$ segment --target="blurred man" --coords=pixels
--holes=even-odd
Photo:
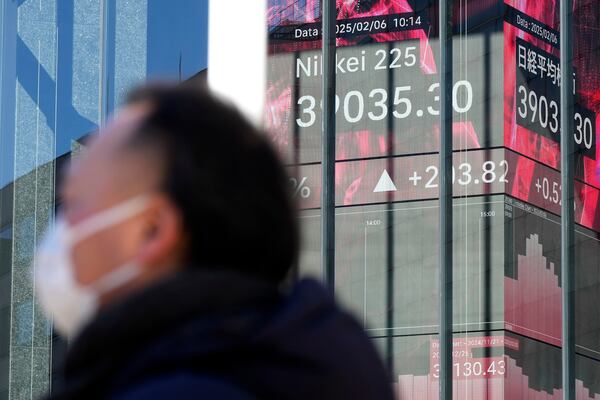
[[[72,164],[61,192],[62,207],[56,222],[39,250],[36,265],[36,284],[43,307],[52,316],[56,330],[73,340],[65,362],[63,386],[53,388],[52,399],[351,399],[392,399],[390,384],[373,347],[357,323],[338,308],[326,290],[312,279],[286,285],[290,269],[297,259],[298,237],[294,207],[288,196],[288,182],[283,169],[265,138],[233,109],[202,92],[186,88],[155,87],[134,92],[129,103],[93,141],[87,151]]]

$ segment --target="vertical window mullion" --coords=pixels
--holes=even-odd
[[[573,79],[572,20],[573,4],[572,0],[560,0],[560,47],[561,81],[560,93],[561,103],[561,166],[562,199],[561,212],[561,268],[562,290],[562,371],[563,399],[570,400],[575,400],[575,362],[574,301],[574,173],[574,146],[572,137],[574,114],[574,96]]]
[[[453,77],[452,64],[452,0],[439,0],[439,25],[441,106],[440,111],[440,186],[439,199],[440,213],[439,290],[439,310],[440,376],[439,384],[440,400],[451,400],[453,395],[452,388],[452,341],[453,337],[452,320],[453,312],[452,308],[453,298],[453,275],[452,200],[452,81]]]
[[[333,291],[335,278],[335,154],[336,138],[335,113],[336,78],[335,72],[336,44],[336,0],[322,0],[322,33],[323,86],[322,147],[322,199],[321,203],[322,217],[321,227],[322,231],[321,255],[322,259],[323,278],[328,287]]]

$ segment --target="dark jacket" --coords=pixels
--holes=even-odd
[[[302,280],[286,296],[270,284],[233,273],[186,271],[129,298],[118,305],[103,311],[81,334],[71,346],[65,362],[63,384],[53,390],[52,399],[114,399],[118,400],[179,399],[364,399],[388,400],[393,398],[388,378],[372,344],[356,321],[338,308],[326,290],[314,280]]]

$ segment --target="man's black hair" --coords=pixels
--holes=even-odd
[[[295,206],[290,196],[289,183],[285,170],[265,135],[252,125],[233,107],[217,99],[205,89],[186,86],[150,86],[137,89],[130,94],[128,103],[149,103],[151,110],[134,134],[131,144],[135,146],[152,146],[152,151],[157,151],[164,165],[162,189],[180,209],[189,242],[186,261],[192,268],[227,268],[277,283],[283,280],[296,260],[298,249],[298,230]]]

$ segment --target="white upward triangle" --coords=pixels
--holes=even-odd
[[[391,178],[386,169],[384,171],[379,180],[373,192],[376,193],[397,191],[397,188]]]

